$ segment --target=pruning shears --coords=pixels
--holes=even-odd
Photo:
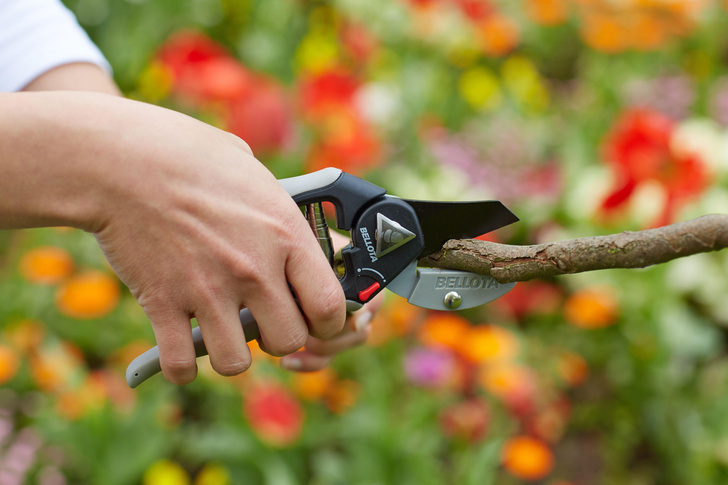
[[[354,312],[385,288],[405,298],[413,305],[436,310],[461,310],[485,304],[502,296],[514,287],[516,283],[500,284],[490,276],[454,270],[418,267],[418,260],[441,249],[447,240],[476,237],[518,221],[517,217],[499,201],[446,202],[409,200],[387,195],[385,189],[335,168],[327,168],[306,175],[278,180],[303,211],[333,269],[338,276],[346,297],[347,311]],[[128,367],[126,377],[129,386],[133,388],[160,371],[158,347],[154,347],[137,357]],[[351,243],[335,253],[322,205],[323,201],[332,203],[335,209],[336,227],[351,233]],[[247,308],[240,311],[240,319],[247,342],[260,337],[255,318]],[[192,333],[196,356],[208,355],[200,330],[197,326]]]

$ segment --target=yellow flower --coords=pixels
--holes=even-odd
[[[471,106],[476,109],[491,110],[496,108],[501,104],[502,98],[501,91],[497,77],[489,70],[483,67],[474,67],[464,72],[461,76],[458,82],[458,87],[461,97]]]
[[[142,71],[137,82],[137,90],[142,99],[152,102],[159,101],[167,97],[173,87],[174,79],[172,71],[160,62],[152,62]]]
[[[193,485],[230,485],[231,482],[230,475],[226,468],[218,464],[206,464],[196,477]]]
[[[537,69],[531,60],[522,56],[512,56],[503,63],[502,70],[502,76],[504,84],[518,102],[525,107],[534,111],[540,111],[548,106],[549,98],[549,94]]]
[[[309,33],[300,43],[296,51],[295,58],[296,65],[299,70],[311,74],[316,74],[327,70],[336,65],[339,55],[339,47],[335,35],[327,30],[322,30]]]
[[[143,478],[143,485],[190,485],[190,480],[188,474],[180,465],[170,460],[162,459],[151,465],[145,472]]]

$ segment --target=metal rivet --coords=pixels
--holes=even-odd
[[[460,294],[454,291],[451,291],[446,294],[444,298],[444,303],[447,308],[453,310],[458,308],[462,302],[462,298]]]

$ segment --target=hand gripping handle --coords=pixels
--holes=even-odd
[[[370,201],[384,195],[384,189],[334,168],[327,168],[310,174],[279,180],[279,182],[299,206],[324,201],[332,202],[336,208],[337,228],[349,230],[359,210]],[[134,359],[127,368],[126,379],[129,386],[135,388],[147,379],[161,371],[158,347],[155,346]],[[240,311],[240,319],[247,343],[261,336],[256,321],[248,308]],[[199,326],[192,329],[193,342],[197,358],[208,354]],[[361,308],[359,301],[347,300],[347,311],[351,312]]]

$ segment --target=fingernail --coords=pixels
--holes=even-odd
[[[371,320],[373,315],[371,311],[366,311],[358,316],[354,324],[354,330],[357,332],[361,331],[364,328],[369,324]]]
[[[291,370],[300,370],[302,367],[302,361],[297,358],[283,358],[280,362],[282,367]]]

